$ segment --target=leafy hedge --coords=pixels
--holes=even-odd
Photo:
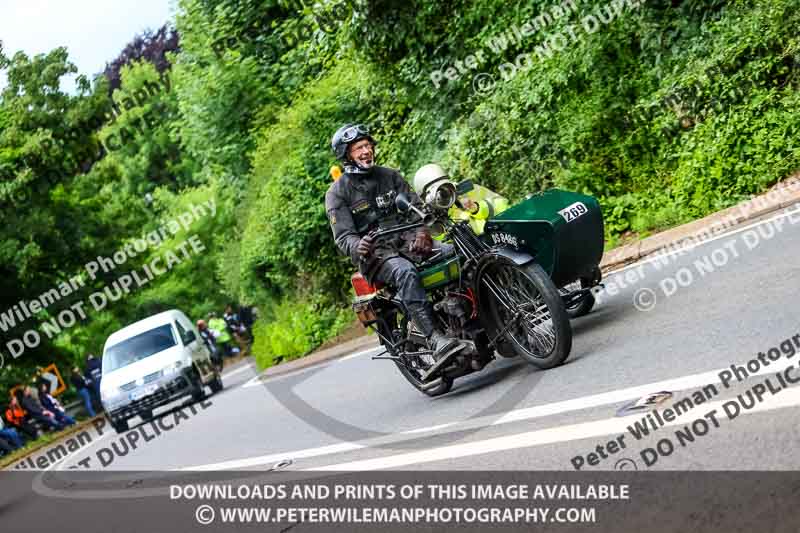
[[[303,354],[337,331],[348,317],[350,263],[335,248],[323,205],[333,159],[328,141],[343,122],[367,122],[378,140],[378,163],[399,169],[408,179],[421,165],[438,160],[458,179],[470,178],[515,199],[553,185],[598,196],[605,214],[607,246],[632,231],[640,235],[699,217],[761,191],[798,168],[800,128],[800,0],[662,0],[611,2],[600,0],[513,1],[341,0],[312,5],[282,0],[179,0],[176,21],[181,49],[165,55],[172,67],[120,63],[121,86],[109,96],[108,82],[81,79],[76,96],[59,91],[60,77],[75,71],[62,48],[42,57],[0,56],[11,85],[0,95],[0,209],[7,224],[0,237],[5,308],[70,276],[99,254],[106,255],[191,203],[215,198],[219,214],[196,227],[209,251],[40,349],[21,365],[47,362],[56,348],[71,362],[100,347],[106,332],[154,310],[177,306],[198,317],[232,299],[257,305],[262,312],[254,351],[260,364]],[[453,81],[432,84],[431,75],[481,50],[487,59]],[[160,79],[163,88],[112,116],[111,107]],[[511,33],[545,13],[551,14],[545,25],[521,42],[508,39]],[[506,82],[499,67],[527,53],[529,64]],[[496,83],[490,91],[475,92],[473,78],[481,72],[492,76]],[[126,131],[125,147],[105,152],[101,143]],[[589,15],[609,21],[588,32],[580,22]],[[0,373],[0,386],[16,378],[16,369]],[[110,274],[95,283],[95,290],[116,277]],[[133,128],[144,119],[148,128]]]

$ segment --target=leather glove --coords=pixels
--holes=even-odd
[[[433,245],[431,234],[427,228],[420,228],[417,232],[416,237],[412,245],[411,250],[426,256],[431,252]]]
[[[375,234],[371,232],[361,238],[357,246],[357,254],[363,258],[367,258],[372,252],[375,242]]]

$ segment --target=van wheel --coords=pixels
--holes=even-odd
[[[210,383],[210,388],[213,394],[215,394],[223,390],[223,384],[221,375],[218,372]]]
[[[127,419],[115,419],[117,420],[112,419],[111,424],[115,431],[119,434],[128,431],[129,427]]]
[[[153,412],[151,409],[147,409],[140,412],[139,415],[142,419],[144,421],[149,421],[153,419]]]
[[[205,391],[204,384],[202,383],[202,379],[199,374],[195,371],[192,377],[192,389],[193,387],[192,397],[195,402],[199,402],[205,399],[206,396]]]

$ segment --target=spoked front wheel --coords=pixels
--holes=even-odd
[[[498,257],[482,269],[479,280],[482,312],[488,312],[493,337],[501,334],[517,353],[533,365],[545,369],[561,365],[571,352],[572,332],[568,316],[559,292],[549,277],[540,266],[534,263],[518,265],[503,257]]]

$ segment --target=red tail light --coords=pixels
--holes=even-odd
[[[369,284],[365,278],[359,273],[356,273],[351,276],[351,283],[354,289],[357,296],[364,296],[372,294],[376,292],[376,288]]]

